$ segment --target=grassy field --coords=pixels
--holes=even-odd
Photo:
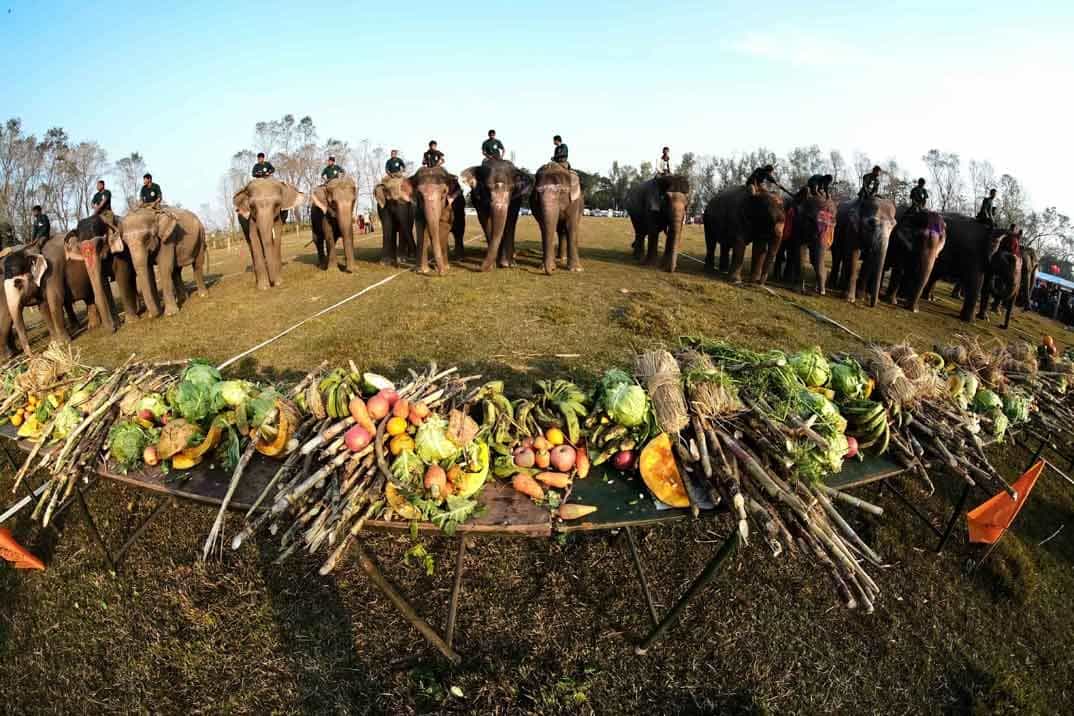
[[[772,559],[761,544],[747,547],[649,657],[633,657],[631,646],[648,622],[625,547],[614,537],[573,538],[562,541],[482,541],[471,548],[457,634],[465,662],[453,669],[438,658],[352,564],[322,579],[313,560],[274,565],[273,540],[253,541],[221,562],[201,563],[195,559],[215,511],[183,504],[166,511],[131,552],[119,578],[108,575],[85,527],[72,511],[55,530],[41,532],[23,517],[12,530],[51,564],[46,572],[27,574],[0,567],[0,706],[5,712],[314,713],[1064,713],[1074,701],[1069,596],[1074,591],[1074,532],[1066,530],[1040,545],[1073,515],[1074,488],[1050,477],[1040,483],[1012,532],[983,566],[971,574],[967,566],[982,553],[965,545],[963,525],[945,555],[932,554],[933,535],[889,494],[863,493],[888,508],[883,517],[856,521],[891,564],[876,577],[884,593],[873,616],[844,611],[822,572],[807,564]],[[629,221],[587,218],[583,226],[583,274],[539,274],[535,223],[521,220],[519,269],[476,273],[482,241],[473,240],[467,260],[441,279],[406,273],[245,358],[233,372],[270,379],[303,372],[325,358],[390,373],[432,360],[503,378],[518,390],[540,377],[563,374],[584,383],[636,351],[699,332],[757,347],[793,348],[816,343],[830,350],[859,350],[857,340],[797,309],[787,299],[822,312],[869,339],[931,345],[961,331],[1036,341],[1046,332],[1067,343],[1059,324],[1019,313],[1010,331],[958,322],[956,303],[946,298],[916,314],[886,306],[848,306],[842,299],[738,287],[702,274],[700,262],[682,257],[677,275],[637,267],[629,257]],[[317,272],[307,234],[288,235],[283,289],[256,293],[244,248],[213,252],[209,299],[191,298],[179,316],[129,324],[111,337],[87,332],[75,341],[87,361],[113,365],[133,352],[159,360],[199,355],[221,362],[396,271],[379,266],[379,235],[361,240],[357,273]],[[642,534],[640,546],[660,605],[668,606],[728,533],[726,519],[687,521]],[[385,569],[437,626],[443,621],[452,577],[453,541],[425,539],[437,559],[433,577],[402,562],[410,537],[368,536],[367,543]],[[104,484],[89,499],[115,540],[153,508],[151,499]],[[959,486],[942,479],[931,498],[909,481],[900,485],[939,520]],[[992,456],[998,466],[1014,475],[1029,457],[1014,445]],[[700,227],[688,227],[683,252],[699,259],[705,250]],[[0,492],[12,484],[9,471],[0,480]]]

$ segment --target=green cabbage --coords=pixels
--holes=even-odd
[[[808,419],[812,413],[817,415],[822,422],[830,426],[839,433],[844,433],[848,422],[840,413],[837,406],[823,395],[806,389],[801,389],[798,394],[805,410],[801,418]]]
[[[807,350],[796,353],[790,357],[789,364],[798,376],[807,386],[814,387],[824,386],[829,380],[831,376],[831,369],[819,346],[815,346]]]
[[[447,436],[447,420],[435,414],[429,416],[419,428],[415,437],[415,444],[418,456],[426,463],[431,464],[446,461],[453,461],[459,453],[459,449]]]
[[[1030,399],[1026,396],[1016,392],[1012,392],[1003,397],[1003,411],[1013,424],[1024,422],[1029,420]]]
[[[214,400],[219,406],[237,407],[247,401],[252,395],[256,394],[256,385],[244,380],[231,380],[218,382],[213,386]]]
[[[180,415],[189,422],[200,423],[213,413],[213,400],[212,387],[184,380],[179,383],[175,392],[173,406]]]
[[[195,359],[190,361],[181,378],[181,382],[195,384],[210,388],[214,385],[222,380],[222,376],[217,369],[206,361],[199,359]]]
[[[997,394],[992,391],[985,388],[979,388],[975,394],[973,400],[973,407],[976,412],[988,412],[997,409],[1002,410],[1003,406],[1003,401]]]
[[[830,387],[840,396],[847,399],[864,399],[868,380],[868,376],[857,361],[849,358],[846,362],[835,363],[831,368]]]
[[[62,439],[67,437],[79,424],[82,420],[82,413],[69,403],[58,412],[54,417],[52,436],[57,439]]]
[[[148,430],[134,422],[122,420],[116,423],[112,428],[109,434],[109,448],[112,459],[124,470],[134,469],[142,462],[144,449],[156,441],[155,431]]]
[[[960,374],[963,378],[963,395],[967,402],[973,400],[978,390],[979,385],[979,381],[976,375],[970,372],[960,372]]]
[[[648,413],[649,403],[648,397],[643,388],[627,373],[619,369],[611,369],[606,371],[597,388],[594,402],[597,407],[603,409],[614,422],[625,427],[635,427],[645,422]]]
[[[251,426],[256,428],[261,426],[269,412],[275,408],[277,400],[281,397],[279,393],[271,389],[266,389],[247,401],[245,408]],[[251,384],[251,388],[257,389]]]
[[[159,393],[148,393],[141,397],[141,398],[135,406],[135,413],[136,415],[144,410],[147,410],[152,413],[154,417],[158,419],[167,412],[168,409],[162,397]]]
[[[412,490],[421,484],[424,465],[413,451],[408,449],[402,451],[394,460],[390,466],[394,484],[398,487]]]

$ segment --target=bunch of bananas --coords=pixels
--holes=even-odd
[[[587,420],[587,427],[591,421],[592,425],[589,434],[588,443],[593,451],[597,451],[592,461],[592,465],[601,465],[617,452],[636,449],[638,443],[628,427],[612,422],[607,416],[602,415],[599,419],[593,416],[591,420]]]
[[[883,403],[866,399],[845,401],[840,407],[841,412],[847,420],[847,426],[846,433],[858,440],[859,449],[867,449],[871,448],[879,443],[879,447],[875,450],[876,455],[882,454],[887,450],[890,437],[890,426],[887,412]]]
[[[578,444],[582,435],[580,420],[584,420],[589,412],[586,404],[589,398],[578,386],[568,380],[537,380],[537,392],[533,401],[532,416],[536,418],[539,433],[541,427],[547,428],[552,425],[562,423],[568,439],[572,444]]]
[[[500,454],[510,454],[510,446],[513,441],[513,428],[515,424],[515,415],[514,406],[504,393],[504,381],[490,381],[481,387],[474,396],[474,402],[480,405],[482,419],[480,425],[480,430],[491,449]]]
[[[337,368],[326,374],[318,383],[312,383],[296,397],[295,403],[304,413],[308,413],[319,419],[330,418],[338,419],[349,416],[349,403],[354,396],[361,395],[362,375],[356,371]]]

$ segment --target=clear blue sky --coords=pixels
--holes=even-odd
[[[1065,181],[1071,162],[1069,93],[1074,70],[1074,2],[963,2],[831,3],[801,0],[734,3],[561,2],[482,4],[427,2],[345,4],[277,2],[108,3],[3,1],[0,8],[0,59],[7,72],[0,115],[21,117],[31,132],[62,125],[75,140],[97,139],[114,160],[134,150],[142,153],[168,199],[193,208],[217,199],[217,183],[235,150],[251,145],[254,122],[287,114],[312,115],[321,136],[399,147],[413,161],[435,136],[454,171],[476,162],[486,129],[493,127],[522,164],[533,167],[551,155],[551,135],[560,132],[571,147],[571,160],[582,169],[606,171],[613,158],[633,164],[655,159],[663,143],[681,152],[722,154],[765,146],[782,154],[797,144],[841,149],[849,161],[857,149],[877,160],[893,157],[917,174],[920,156],[931,147],[985,160],[1021,179],[1034,204],[1074,212]],[[1010,103],[982,98],[988,86]]]

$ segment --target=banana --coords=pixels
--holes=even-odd
[[[514,419],[514,412],[513,407],[509,399],[501,393],[497,393],[492,396],[491,400],[495,405],[498,412],[506,415],[510,419]]]
[[[497,410],[494,402],[489,398],[482,400],[483,416],[482,426],[491,427],[496,423],[497,415]]]
[[[620,425],[616,425],[607,431],[603,436],[600,442],[601,445],[608,445],[614,443],[616,443],[627,436],[628,431],[626,427]]]
[[[572,412],[568,410],[563,410],[562,413],[566,424],[568,440],[573,444],[577,444],[581,436],[577,416]]]
[[[533,435],[528,423],[533,407],[533,403],[526,400],[519,400],[515,409],[515,419],[522,433],[527,436]]]

